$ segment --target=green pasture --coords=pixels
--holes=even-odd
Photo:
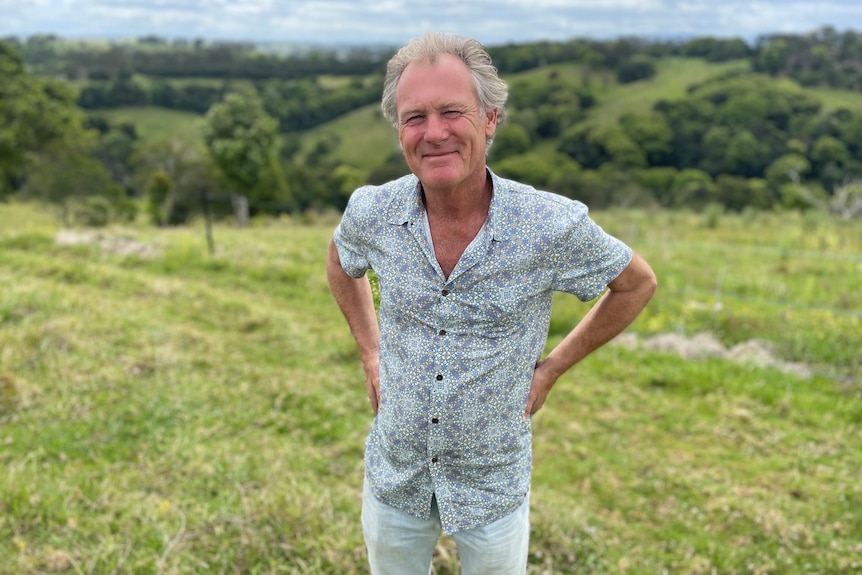
[[[358,354],[324,281],[323,254],[336,220],[259,220],[249,229],[215,226],[215,255],[209,255],[202,225],[173,229],[126,227],[96,231],[62,230],[35,208],[12,203],[0,208],[0,574],[367,574],[359,521],[364,439],[371,421]],[[655,268],[661,284],[655,300],[619,342],[604,347],[563,377],[535,421],[530,574],[853,574],[862,571],[862,355],[862,224],[813,215],[748,213],[711,219],[692,213],[612,211],[593,214],[602,225],[633,245]],[[696,344],[706,333],[723,349],[758,342],[771,350],[772,363],[720,354],[689,356],[649,344],[659,337]],[[549,346],[560,339],[589,306],[562,295],[555,302]],[[452,541],[443,538],[434,557],[437,574],[458,573]]]
[[[748,70],[750,66],[749,62],[744,60],[719,63],[709,63],[702,59],[669,57],[656,60],[657,74],[652,78],[627,84],[620,84],[616,81],[600,84],[596,92],[598,104],[590,113],[589,120],[598,123],[613,121],[627,113],[642,113],[650,110],[655,103],[661,100],[672,101],[684,97],[689,87],[734,71]]]
[[[844,108],[857,112],[862,111],[862,98],[859,93],[847,90],[841,90],[826,88],[813,87],[806,89],[811,91],[814,95],[820,98],[823,103],[825,108],[829,110]]]
[[[303,149],[305,153],[309,152],[318,141],[332,139],[337,142],[333,155],[342,162],[369,171],[380,164],[390,155],[399,151],[398,137],[395,128],[384,119],[379,104],[374,104],[351,112],[338,119],[308,131],[302,137]]]
[[[138,136],[141,142],[148,143],[159,141],[177,141],[190,145],[203,145],[203,117],[195,113],[148,106],[149,107],[128,107],[93,111],[91,115],[104,117],[113,124],[128,123],[134,125]]]

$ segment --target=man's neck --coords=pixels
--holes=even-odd
[[[430,189],[423,185],[422,187],[424,204],[429,217],[450,220],[462,220],[476,217],[477,214],[482,214],[483,218],[487,215],[493,193],[493,187],[490,175],[484,169],[477,178],[464,182],[461,186],[454,188],[440,188]]]

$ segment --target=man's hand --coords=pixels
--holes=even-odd
[[[551,369],[551,365],[547,359],[538,362],[535,367],[530,390],[524,415],[524,421],[537,412],[542,408],[552,388],[559,376]]]
[[[374,414],[377,415],[379,408],[379,355],[375,353],[370,357],[362,362],[366,376],[366,384],[367,394]]]
[[[585,357],[609,341],[621,332],[632,322],[651,299],[656,289],[656,277],[649,265],[638,254],[633,254],[631,261],[618,277],[608,284],[608,290],[564,339],[548,355],[544,361],[537,362],[525,411],[525,419],[541,409],[551,389],[559,377]]]
[[[379,406],[379,352],[380,338],[379,327],[370,284],[367,276],[358,279],[347,275],[343,270],[335,244],[331,241],[328,250],[326,271],[330,288],[337,303],[347,321],[360,353],[366,376],[366,388],[373,412],[377,414]]]

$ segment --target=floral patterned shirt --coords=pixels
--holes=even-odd
[[[357,278],[374,269],[379,281],[380,361],[380,406],[366,442],[366,479],[378,500],[421,518],[429,518],[433,494],[436,498],[444,531],[449,533],[490,524],[520,506],[529,490],[531,467],[531,422],[523,418],[535,365],[545,349],[554,290],[572,293],[584,302],[595,298],[630,263],[631,248],[604,232],[589,216],[584,204],[501,178],[490,172],[494,186],[488,218],[447,279],[435,258],[418,180],[413,174],[381,186],[364,186],[353,194],[333,238],[345,273]]]

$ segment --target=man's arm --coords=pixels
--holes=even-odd
[[[366,377],[366,387],[371,406],[376,415],[379,405],[379,353],[380,333],[370,283],[367,275],[357,279],[345,273],[341,265],[340,259],[334,242],[330,241],[327,256],[327,277],[330,289],[348,323],[361,355]]]
[[[536,367],[524,416],[525,418],[541,409],[551,389],[559,377],[589,354],[609,341],[629,326],[650,300],[655,292],[657,285],[655,274],[647,262],[635,253],[627,267],[608,285],[609,289],[564,339]]]

